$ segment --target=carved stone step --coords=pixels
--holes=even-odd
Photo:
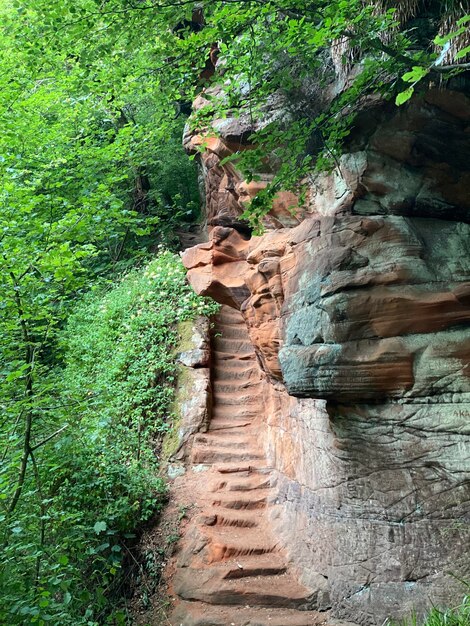
[[[239,345],[231,344],[230,345],[224,344],[219,344],[214,347],[213,356],[213,361],[215,365],[226,359],[253,359],[254,355],[252,347],[240,341]]]
[[[227,365],[228,368],[236,367],[240,364],[257,364],[256,357],[253,351],[241,354],[237,354],[230,352],[212,350],[212,354],[213,358],[213,363],[215,367],[220,366]]]
[[[245,528],[235,527],[210,527],[214,532],[206,548],[206,559],[209,564],[219,563],[231,559],[239,559],[243,558],[269,554],[276,550],[276,543],[272,541],[269,544],[264,537],[260,537],[259,531]]]
[[[287,570],[284,560],[280,554],[275,552],[268,552],[257,555],[241,555],[229,560],[212,564],[209,568],[205,569],[199,568],[190,568],[197,576],[202,571],[210,571],[210,580],[217,580],[221,583],[225,580],[231,580],[247,578],[271,577],[285,574]],[[202,574],[207,583],[206,575]]]
[[[213,337],[212,344],[215,352],[222,350],[224,353],[228,348],[233,354],[237,354],[241,348],[252,353],[255,353],[253,347],[249,340],[247,340],[246,331],[244,333],[241,328],[239,332],[233,331],[229,334],[236,335],[234,336],[228,337],[224,335]],[[223,333],[223,328],[221,332]]]
[[[214,336],[213,337],[213,341],[217,341],[219,339],[241,339],[247,342],[247,329],[245,323],[235,323],[229,324],[223,323],[225,324],[219,326]]]
[[[244,417],[248,416],[251,417],[260,415],[260,402],[257,402],[247,405],[231,403],[232,404],[224,404],[215,399],[213,409],[213,416],[211,420],[211,424],[219,417],[226,416],[227,418],[237,416]]]
[[[217,463],[214,469],[220,473],[225,474],[230,474],[234,473],[246,475],[253,473],[268,473],[272,472],[273,468],[267,465],[264,459],[261,461],[256,462],[240,463],[231,462],[223,463]]]
[[[310,608],[312,592],[296,581],[289,573],[273,576],[264,576],[236,579],[221,580],[215,568],[195,570],[184,568],[177,571],[174,580],[174,587],[179,596],[186,600],[195,600],[205,602],[209,604],[236,605],[268,607],[297,608],[306,609]]]
[[[233,417],[225,416],[217,417],[211,421],[210,428],[209,432],[213,432],[223,430],[234,430],[238,433],[240,428],[248,427],[252,425],[256,415],[250,414],[243,417],[243,415],[239,416],[235,413]]]
[[[217,382],[233,381],[237,381],[241,380],[251,382],[259,382],[260,380],[259,372],[254,364],[250,364],[242,361],[235,361],[233,366],[229,368],[218,365],[212,369],[213,380]]]
[[[248,477],[226,476],[212,482],[209,488],[210,492],[250,492],[262,489],[266,489],[272,487],[273,483],[270,477],[262,474],[254,475]]]
[[[253,408],[255,405],[261,411],[261,406],[260,398],[253,394],[246,389],[241,389],[238,391],[228,391],[218,393],[214,401],[214,406],[217,407],[225,405],[233,405]]]
[[[248,510],[240,510],[234,511],[228,510],[226,511],[220,511],[215,514],[204,514],[200,515],[197,521],[202,525],[209,526],[233,527],[238,528],[256,528],[259,524],[259,517],[256,512]]]
[[[250,433],[247,426],[247,430],[244,429],[232,430],[230,434],[222,433],[215,431],[214,433],[210,430],[205,433],[199,433],[194,436],[194,445],[202,445],[215,446],[225,448],[240,448],[255,447],[257,442],[256,437]]]
[[[323,626],[328,626],[327,619],[324,613],[320,613],[313,611],[300,611],[293,609],[247,607],[213,606],[200,602],[194,601],[192,602],[182,602],[171,616],[170,626]]]
[[[261,475],[257,476],[255,475],[245,479],[241,478],[235,481],[231,481],[227,482],[225,488],[227,491],[234,492],[243,491],[241,492],[254,491],[261,489],[268,489],[273,487],[275,483],[271,477],[264,477]]]
[[[195,442],[203,442],[204,438],[207,438],[207,441],[215,442],[220,441],[230,442],[234,443],[238,439],[244,438],[245,439],[255,439],[257,442],[257,428],[250,423],[246,425],[236,428],[232,427],[228,432],[221,433],[218,429],[214,430],[210,426],[210,429],[204,433],[197,433],[195,436]],[[232,423],[230,419],[225,419],[228,424]],[[221,417],[219,421],[223,421]]]
[[[273,490],[269,489],[260,489],[255,492],[224,493],[220,494],[216,497],[214,495],[212,502],[213,506],[217,506],[229,509],[258,509],[263,508],[273,500]]]
[[[242,355],[221,353],[218,356],[214,350],[213,353],[213,370],[219,369],[219,371],[223,369],[226,370],[231,371],[238,368],[255,368],[260,375],[259,369],[257,369],[258,365],[254,351],[249,355]],[[216,356],[220,357],[215,361]]]
[[[237,461],[260,460],[264,457],[260,452],[251,450],[236,449],[228,448],[216,448],[213,446],[200,446],[193,446],[191,457],[191,462],[194,464],[210,464],[222,461]]]
[[[207,526],[215,526],[241,528],[254,528],[258,527],[259,519],[257,515],[253,511],[247,510],[240,510],[234,511],[228,510],[215,514],[211,513],[199,515],[198,520],[199,524]]]
[[[257,397],[261,392],[261,382],[258,377],[252,380],[244,378],[234,379],[217,380],[212,383],[213,392],[217,399],[222,395],[229,394],[237,396],[241,393],[246,394],[246,393],[253,394]]]
[[[284,574],[287,570],[284,559],[277,557],[276,559],[276,554],[268,553],[267,556],[258,556],[254,559],[244,557],[238,558],[235,563],[227,564],[226,571],[224,575],[224,580],[266,576],[270,577]]]
[[[217,316],[217,320],[219,324],[223,323],[224,324],[229,321],[235,323],[244,324],[244,319],[240,311],[231,307],[227,305],[223,305],[220,310]]]

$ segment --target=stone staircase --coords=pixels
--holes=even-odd
[[[271,529],[268,512],[275,504],[276,492],[272,469],[268,466],[262,446],[263,401],[261,395],[261,374],[240,313],[224,305],[217,317],[213,343],[213,413],[208,432],[195,435],[191,456],[192,475],[198,477],[192,483],[196,513],[189,522],[180,545],[178,560],[172,583],[176,604],[170,620],[171,626],[310,626],[326,623],[327,614],[313,611],[316,593],[301,585]]]

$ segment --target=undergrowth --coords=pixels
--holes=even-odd
[[[419,619],[416,615],[412,615],[411,617],[401,621],[389,621],[386,626],[470,626],[470,595],[466,595],[463,599],[460,605],[451,608],[441,609],[436,607],[432,609],[424,619]]]
[[[216,305],[196,296],[186,283],[184,270],[178,256],[162,250],[158,257],[143,269],[131,271],[114,286],[103,286],[90,294],[77,307],[61,337],[63,367],[57,369],[46,392],[58,407],[52,427],[64,429],[35,452],[34,472],[28,475],[26,488],[30,496],[15,512],[14,519],[0,516],[0,528],[4,533],[4,547],[0,560],[0,624],[20,624],[92,626],[127,623],[126,611],[115,607],[126,585],[124,563],[129,559],[140,528],[158,513],[164,503],[166,488],[158,473],[161,441],[171,422],[171,405],[174,394],[178,322],[214,312]],[[37,502],[36,513],[31,508],[31,501]]]

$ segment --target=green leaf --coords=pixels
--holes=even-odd
[[[399,106],[403,104],[410,99],[414,92],[414,88],[413,87],[409,87],[409,88],[402,92],[397,95],[395,101],[395,105]]]
[[[453,39],[459,36],[464,33],[466,29],[463,27],[455,31],[448,33],[445,35],[438,35],[434,38],[433,43],[440,46],[444,46]]]
[[[463,58],[470,54],[470,46],[468,46],[458,51],[455,56],[455,60],[458,60]]]
[[[406,82],[416,83],[429,73],[429,69],[421,66],[413,66],[412,70],[406,73],[402,76],[402,80]]]
[[[470,14],[467,14],[463,16],[457,21],[457,25],[459,26],[462,26],[469,22],[470,22]]]
[[[96,534],[100,534],[102,532],[106,531],[107,527],[107,526],[106,522],[102,521],[99,521],[95,523],[94,527],[93,527]]]

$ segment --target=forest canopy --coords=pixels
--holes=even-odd
[[[268,210],[271,197],[281,188],[294,187],[308,170],[333,167],[364,99],[373,94],[402,106],[417,91],[453,79],[469,69],[468,0],[314,0],[206,0],[0,0],[3,33],[0,42],[0,407],[0,539],[3,547],[0,568],[0,622],[11,624],[80,624],[125,623],[125,613],[114,610],[124,550],[133,534],[162,504],[164,487],[151,468],[158,466],[157,433],[168,429],[174,361],[164,360],[177,343],[177,310],[187,317],[214,309],[189,294],[177,257],[160,249],[156,265],[145,266],[157,253],[159,244],[172,249],[176,231],[199,218],[197,170],[182,150],[181,138],[185,124],[204,125],[210,118],[247,114],[254,120],[263,118],[266,105],[275,96],[290,104],[288,115],[263,124],[247,140],[255,149],[235,155],[248,178],[253,177],[267,153],[276,150],[278,167],[270,186],[248,211],[255,217]],[[194,97],[204,89],[209,104],[201,113],[188,119]],[[154,356],[155,372],[134,348]],[[224,98],[212,98],[210,88],[222,83]],[[331,98],[324,96],[335,79],[342,85]],[[111,496],[123,505],[119,512],[108,505]],[[147,332],[132,315],[145,319]]]

